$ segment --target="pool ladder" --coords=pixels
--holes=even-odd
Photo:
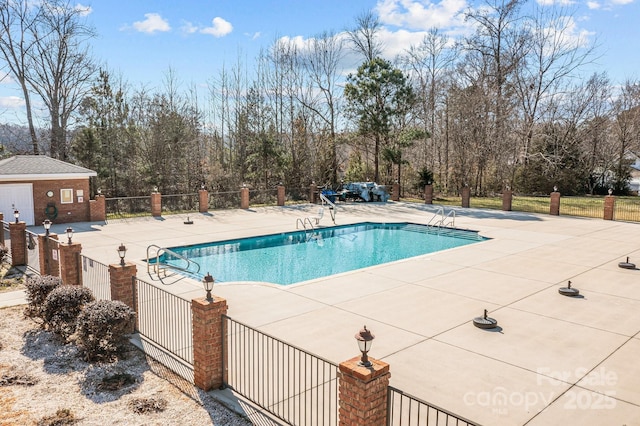
[[[305,241],[307,242],[312,239],[316,237],[316,234],[315,229],[311,220],[311,218],[307,217],[303,218],[297,218],[296,223],[296,229],[299,229],[299,225],[303,227],[305,231]]]
[[[440,228],[449,226],[455,228],[455,210],[451,210],[448,214],[445,215],[444,207],[439,207],[434,215],[427,224],[428,227],[436,227]]]
[[[159,276],[161,272],[166,278],[166,271],[169,269],[192,274],[198,274],[200,270],[200,265],[196,262],[169,249],[152,244],[147,247],[147,273],[151,274],[152,272]],[[163,254],[167,254],[172,257],[184,261],[186,266],[171,265],[160,260]],[[152,250],[155,250],[155,255],[152,257]],[[195,269],[190,267],[195,264]]]

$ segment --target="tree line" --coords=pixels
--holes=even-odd
[[[97,65],[88,53],[93,32],[78,8],[61,0],[46,1],[35,6],[26,0],[5,1],[0,8],[1,39],[0,52],[10,74],[23,88],[33,153],[45,153],[98,171],[94,187],[113,197],[147,194],[154,186],[165,194],[191,193],[202,185],[214,191],[235,190],[243,184],[267,190],[280,183],[290,188],[306,188],[310,184],[337,186],[342,181],[374,180],[385,185],[398,181],[406,194],[418,194],[426,183],[433,183],[438,191],[453,193],[468,185],[476,196],[499,192],[507,187],[522,193],[547,193],[555,186],[565,194],[604,193],[610,188],[619,193],[627,192],[632,156],[640,153],[640,82],[629,79],[621,84],[612,82],[604,72],[581,77],[597,56],[597,48],[573,32],[573,21],[563,8],[528,5],[525,0],[488,0],[480,9],[466,11],[464,17],[475,31],[455,40],[435,28],[392,60],[383,58],[384,44],[381,22],[370,12],[357,16],[351,29],[337,33],[330,30],[309,39],[304,45],[288,38],[278,38],[249,64],[241,61],[221,69],[210,79],[205,95],[198,87],[185,87],[170,68],[160,89],[132,88],[125,78]],[[37,134],[30,98],[43,99],[49,124],[46,140]],[[346,69],[346,57],[357,57],[358,68],[349,74]]]

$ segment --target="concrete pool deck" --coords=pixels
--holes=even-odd
[[[620,269],[617,264],[629,256],[634,263],[640,263],[640,224],[521,213],[455,208],[457,228],[476,230],[492,240],[288,286],[252,283],[216,284],[213,293],[227,299],[231,317],[337,363],[358,355],[354,334],[365,324],[376,336],[370,356],[390,363],[391,385],[470,420],[486,425],[613,424],[640,424],[640,270]],[[74,242],[81,242],[84,255],[104,263],[118,263],[117,248],[122,242],[128,247],[127,260],[137,264],[139,277],[187,299],[204,296],[201,284],[188,278],[164,283],[146,274],[146,248],[151,244],[167,247],[296,230],[296,219],[316,214],[318,206],[308,205],[258,208],[247,210],[212,211],[206,214],[191,214],[192,226],[183,223],[187,215],[74,224]],[[371,221],[428,223],[437,206],[399,203],[338,204],[336,224]],[[499,322],[499,331],[479,330],[471,322],[485,310]],[[580,290],[582,298],[568,298],[557,293],[569,281]],[[331,218],[326,214],[320,225],[331,226]],[[60,225],[52,230],[63,235],[65,226]],[[286,259],[290,261],[313,262],[313,259]]]

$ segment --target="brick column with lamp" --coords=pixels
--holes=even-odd
[[[249,209],[249,190],[250,189],[245,186],[243,186],[240,191],[241,201],[241,209]]]
[[[151,212],[153,217],[160,217],[162,214],[162,198],[161,193],[157,192],[157,187],[151,194]]]
[[[606,220],[613,220],[614,218],[615,204],[615,198],[612,194],[612,192],[610,189],[609,195],[606,196],[604,200],[604,206],[603,219]]]
[[[424,186],[424,194],[425,204],[433,204],[433,185],[429,184]]]
[[[199,211],[200,213],[204,213],[208,212],[209,204],[209,194],[207,190],[203,188],[201,189],[200,189],[198,193],[199,199]]]
[[[561,194],[558,192],[557,187],[554,186],[554,190],[555,191],[550,194],[550,215],[554,215],[558,216],[560,213],[560,204]]]
[[[512,209],[512,204],[513,192],[509,189],[508,188],[503,191],[502,196],[502,210],[505,211],[511,211]]]
[[[374,337],[365,327],[356,336],[362,355],[343,362],[339,364],[338,378],[339,384],[339,412],[338,417],[340,426],[385,426],[387,418],[387,403],[388,395],[387,391],[390,377],[389,364],[369,357],[367,353]]]
[[[27,261],[26,252],[26,222],[20,221],[17,217],[15,222],[10,222],[9,227],[11,246],[11,266],[19,266],[26,265]]]
[[[72,240],[73,231],[69,227],[67,230],[67,242],[58,243],[60,277],[63,283],[67,285],[82,286],[82,277],[81,256],[82,247],[80,243],[73,243]]]
[[[211,291],[213,287],[214,278],[208,273],[203,280],[206,292],[206,297],[193,299],[191,303],[192,315],[193,356],[194,384],[199,388],[205,391],[221,388],[224,382],[224,349],[227,345],[223,340],[223,315],[227,314],[228,307],[225,298],[211,296]]]
[[[283,185],[279,184],[277,187],[277,205],[280,206],[284,206],[285,204],[285,188]]]
[[[469,208],[470,206],[470,189],[466,184],[461,190],[461,198],[462,198],[461,202],[461,206],[464,208]]]

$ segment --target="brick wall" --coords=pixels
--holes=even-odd
[[[35,225],[41,224],[47,217],[45,211],[49,203],[53,203],[57,211],[57,216],[55,219],[51,218],[52,222],[57,223],[65,223],[90,221],[90,210],[89,203],[90,199],[89,186],[89,178],[84,178],[80,179],[49,180],[33,181],[34,214]],[[73,192],[73,202],[68,204],[61,204],[61,189],[71,189]],[[77,194],[80,189],[83,193],[83,201],[79,203]],[[53,198],[46,195],[48,191],[53,191]],[[25,183],[23,182],[6,182],[9,183]]]

